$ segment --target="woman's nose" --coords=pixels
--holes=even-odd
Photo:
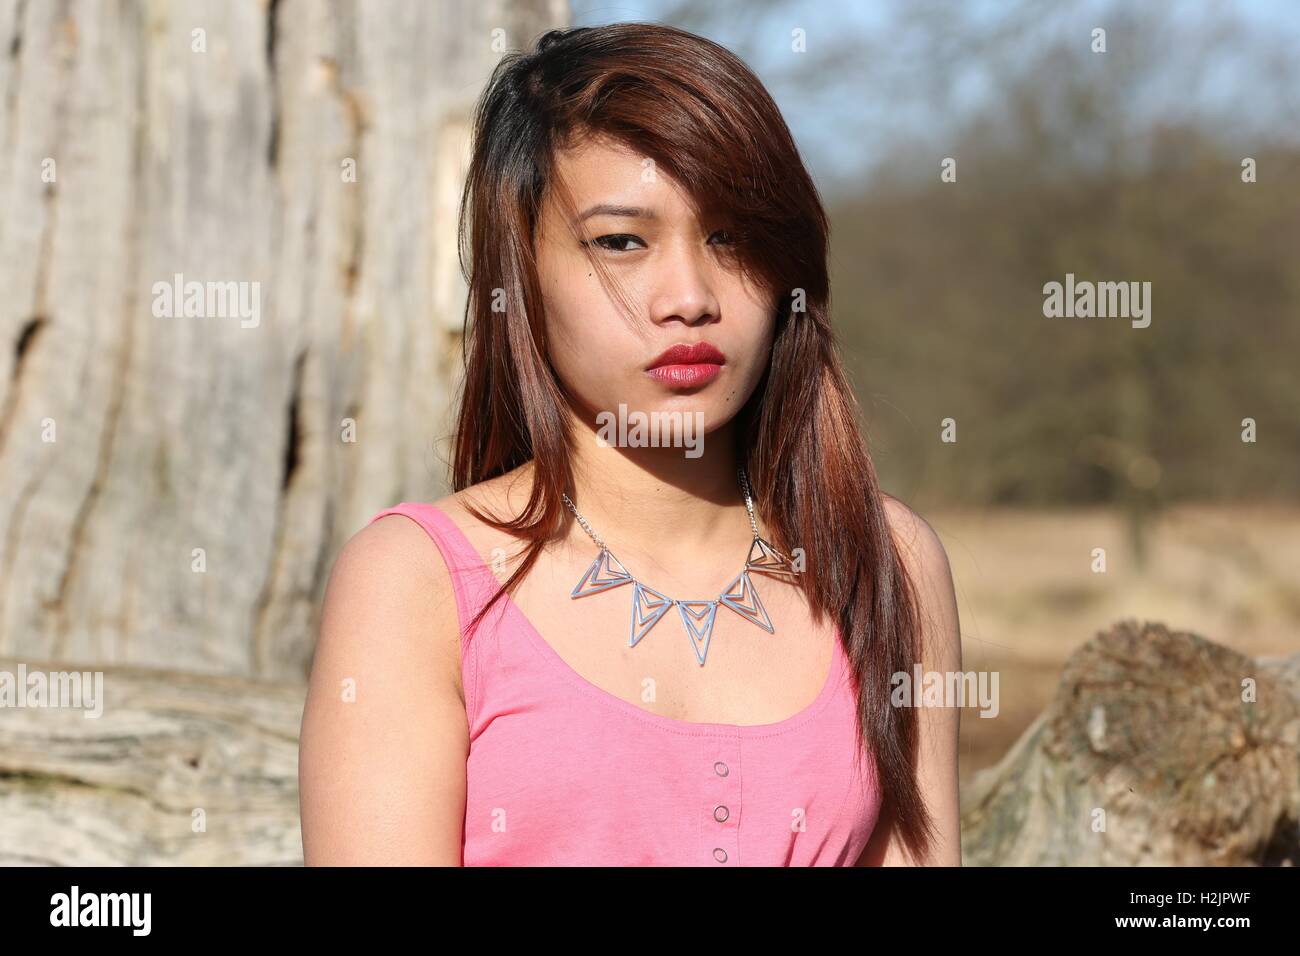
[[[655,295],[652,304],[652,317],[655,322],[680,321],[692,326],[715,319],[719,311],[717,298],[713,286],[714,278],[703,251],[696,253],[686,250],[680,250],[661,262],[662,273],[655,282]]]

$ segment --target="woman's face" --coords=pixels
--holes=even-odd
[[[621,403],[629,413],[684,412],[707,433],[730,421],[750,397],[767,367],[775,327],[775,298],[743,279],[733,256],[728,255],[727,222],[700,221],[692,210],[685,193],[647,159],[618,144],[595,139],[557,156],[559,172],[569,187],[579,218],[575,235],[553,195],[548,193],[539,224],[537,247],[550,361],[587,424],[596,428],[601,411],[618,415]],[[583,242],[625,290],[639,321],[630,321],[583,252]],[[696,346],[710,344],[718,353],[660,357],[674,345]]]

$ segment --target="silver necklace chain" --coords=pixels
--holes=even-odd
[[[700,665],[704,665],[713,629],[716,612],[719,605],[726,606],[751,623],[771,633],[775,631],[750,576],[750,572],[788,578],[796,574],[788,560],[760,536],[747,475],[742,467],[738,475],[754,537],[744,568],[718,596],[711,600],[681,600],[672,598],[641,583],[618,560],[564,492],[563,501],[600,550],[596,559],[570,594],[571,598],[580,598],[628,584],[633,584],[632,618],[629,633],[629,646],[635,646],[673,606],[677,606]]]
[[[602,538],[597,534],[566,493],[562,493],[563,501],[584,530],[602,551],[609,550]],[[747,510],[748,516],[754,537],[761,537],[756,520],[754,508],[747,476],[743,468],[738,468],[738,475]]]

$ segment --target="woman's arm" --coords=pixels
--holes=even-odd
[[[961,866],[958,776],[958,735],[961,711],[955,707],[920,707],[917,779],[921,795],[934,819],[935,837],[926,856],[912,860],[895,829],[894,809],[887,796],[870,842],[857,862],[857,866],[924,865]],[[922,670],[953,673],[961,670],[962,657],[959,622],[954,587],[947,555],[937,535],[928,524],[899,501],[885,494],[885,505],[894,535],[916,587],[922,625]]]
[[[461,865],[468,727],[460,681],[459,617],[449,575],[437,548],[420,526],[404,516],[390,515],[373,522],[351,538],[340,552],[327,586],[301,730],[299,757],[300,812],[306,865]]]

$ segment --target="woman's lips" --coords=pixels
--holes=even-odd
[[[723,353],[706,340],[692,343],[678,343],[668,348],[655,359],[646,371],[655,380],[670,388],[691,388],[701,386],[713,380],[718,376],[725,361]]]
[[[688,388],[701,386],[714,380],[721,373],[722,365],[710,363],[696,363],[692,364],[675,364],[659,366],[648,370],[647,374],[669,388]]]

